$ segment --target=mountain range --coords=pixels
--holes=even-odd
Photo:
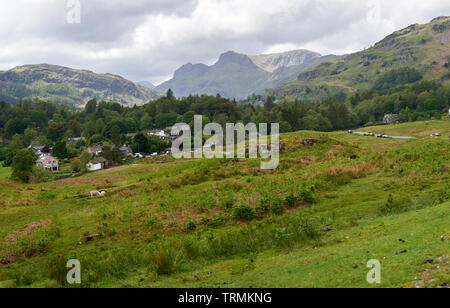
[[[203,64],[197,64],[187,63],[178,69],[171,80],[167,81],[156,87],[157,90],[163,93],[169,89],[173,90],[176,96],[187,96],[191,94],[203,94],[214,95],[219,94],[224,97],[241,99],[245,98],[254,93],[262,94],[266,89],[276,87],[288,82],[295,80],[300,73],[318,64],[338,58],[337,56],[322,56],[318,53],[306,50],[296,50],[288,52],[253,56],[249,56],[231,51],[222,54],[214,65],[210,66]]]
[[[75,107],[81,107],[92,98],[119,103],[130,106],[143,104],[160,97],[170,88],[179,97],[195,94],[219,95],[229,98],[244,99],[253,94],[264,94],[279,98],[302,97],[302,99],[317,99],[341,91],[352,93],[362,90],[370,90],[388,74],[407,68],[414,70],[412,74],[431,80],[442,82],[450,82],[450,17],[439,17],[424,25],[415,24],[395,32],[368,49],[344,56],[322,56],[318,53],[306,50],[297,50],[281,53],[251,56],[231,51],[222,54],[216,63],[211,65],[187,63],[175,71],[173,78],[157,86],[145,81],[135,83],[118,76],[110,74],[98,74],[88,71],[47,64],[20,66],[7,71],[0,71],[0,99],[14,104],[17,99],[38,98]]]

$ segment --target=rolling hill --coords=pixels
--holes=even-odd
[[[90,71],[84,70],[77,70],[65,67],[46,64],[28,65],[17,67],[5,72],[0,72],[0,100],[2,100],[13,103],[20,98],[41,98],[55,103],[78,107],[84,106],[87,101],[94,98],[119,103],[130,106],[135,104],[141,105],[160,96],[158,92],[143,86],[134,83],[119,76],[108,74],[96,74]]]
[[[172,79],[156,87],[157,90],[164,93],[170,88],[174,91],[176,96],[187,96],[191,94],[203,94],[214,95],[219,94],[224,97],[242,99],[254,93],[262,93],[268,88],[273,88],[294,80],[302,72],[325,61],[335,60],[336,56],[329,56],[323,57],[317,53],[304,50],[289,51],[291,52],[253,56],[249,56],[231,51],[222,54],[215,65],[209,66],[202,64],[193,64],[189,63],[184,65],[176,71]]]
[[[416,70],[426,79],[444,82],[450,81],[450,17],[438,17],[427,24],[421,25],[415,24],[390,35],[367,50],[348,55],[332,62],[323,63],[299,75],[297,80],[267,91],[267,94],[280,98],[289,97],[308,97],[312,98],[323,97],[337,91],[355,92],[359,90],[369,90],[381,79],[392,71],[401,70],[407,67]]]
[[[0,179],[0,238],[5,240],[0,243],[0,287],[67,287],[67,260],[77,258],[82,264],[82,287],[133,287],[152,288],[161,287],[230,288],[305,287],[438,287],[448,285],[450,220],[449,167],[450,143],[444,138],[429,137],[430,132],[439,131],[446,137],[450,132],[450,120],[370,127],[363,130],[381,134],[412,136],[416,138],[408,140],[367,137],[342,131],[329,133],[305,131],[281,135],[282,150],[279,169],[266,172],[259,169],[261,159],[232,161],[224,159],[174,160],[170,157],[139,160],[132,164],[55,182],[36,184],[24,184]],[[382,263],[382,284],[368,284],[366,263],[374,258]],[[106,190],[105,198],[89,198],[91,190]]]

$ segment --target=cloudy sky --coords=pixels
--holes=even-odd
[[[414,23],[425,23],[438,16],[450,14],[450,1],[436,0],[207,0],[15,0],[0,2],[0,70],[6,70],[18,65],[42,63],[47,63],[92,70],[98,73],[114,73],[134,81],[146,80],[156,84],[171,77],[175,69],[187,62],[213,64],[221,53],[232,50],[250,55],[284,51],[303,48],[326,54],[340,54],[354,52],[370,46],[392,32]]]

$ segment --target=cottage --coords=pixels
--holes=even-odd
[[[133,154],[133,152],[131,148],[132,147],[130,147],[126,145],[125,145],[121,147],[120,146],[119,150],[122,154],[124,156],[128,156]]]
[[[124,137],[134,139],[136,137],[137,133],[129,133],[124,135],[126,136]]]
[[[29,146],[29,148],[36,156],[40,156],[44,153],[43,148],[44,150],[44,146]]]
[[[55,172],[59,171],[59,161],[55,158],[51,156],[42,155],[36,162],[37,167],[41,167],[45,170]]]
[[[386,124],[398,123],[399,121],[399,115],[397,114],[386,114],[383,119],[383,122]]]
[[[166,140],[170,139],[170,135],[164,132],[166,131],[162,130],[158,132],[149,132],[148,135],[151,136],[155,136],[161,139],[162,140]]]
[[[75,145],[78,141],[82,141],[86,142],[86,138],[84,137],[77,137],[75,138],[68,138],[67,142],[66,140],[66,144],[67,146],[71,146]]]
[[[109,167],[113,165],[113,162],[109,161],[102,157],[97,157],[99,158],[94,158],[93,160],[86,165],[87,170],[92,172],[95,171],[101,170]]]
[[[88,149],[87,149],[90,154],[96,156],[101,154],[103,150],[102,146],[101,145],[98,145],[94,146],[89,146]]]

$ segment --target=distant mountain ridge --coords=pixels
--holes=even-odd
[[[18,99],[33,98],[39,98],[60,104],[63,104],[75,107],[82,107],[89,100],[95,98],[100,101],[101,100],[120,103],[124,105],[141,105],[146,103],[151,100],[158,98],[161,95],[156,91],[137,84],[118,76],[110,74],[97,74],[87,70],[78,70],[66,67],[47,64],[40,64],[36,65],[28,65],[16,67],[8,71],[0,72],[0,99],[13,103]]]
[[[155,89],[156,87],[153,83],[146,81],[138,81],[140,82],[135,82],[138,84],[142,86],[146,87],[150,89]]]
[[[221,54],[218,60],[214,65],[210,66],[203,64],[197,64],[187,63],[176,70],[172,79],[163,83],[155,88],[164,94],[168,89],[172,89],[176,96],[187,96],[191,94],[203,94],[214,95],[219,94],[224,97],[242,99],[254,93],[262,93],[268,88],[276,87],[288,82],[295,80],[300,73],[324,61],[334,60],[337,56],[331,56],[323,57],[318,53],[305,50],[296,50],[288,52],[273,54],[253,56],[249,56],[231,51]]]
[[[294,66],[301,65],[314,59],[321,58],[321,54],[313,52],[306,50],[294,50],[291,51],[280,53],[258,55],[256,56],[250,56],[250,58],[253,62],[255,64],[262,69],[271,73],[278,69],[288,67]]]
[[[296,80],[267,91],[266,94],[280,98],[297,97],[317,99],[325,97],[338,91],[343,91],[349,93],[372,89],[380,78],[393,71],[408,68],[414,69],[422,75],[424,79],[433,80],[440,82],[450,82],[450,17],[444,16],[433,19],[429,24],[415,24],[393,33],[382,40],[369,49],[351,54],[334,61],[318,65],[300,74]]]

